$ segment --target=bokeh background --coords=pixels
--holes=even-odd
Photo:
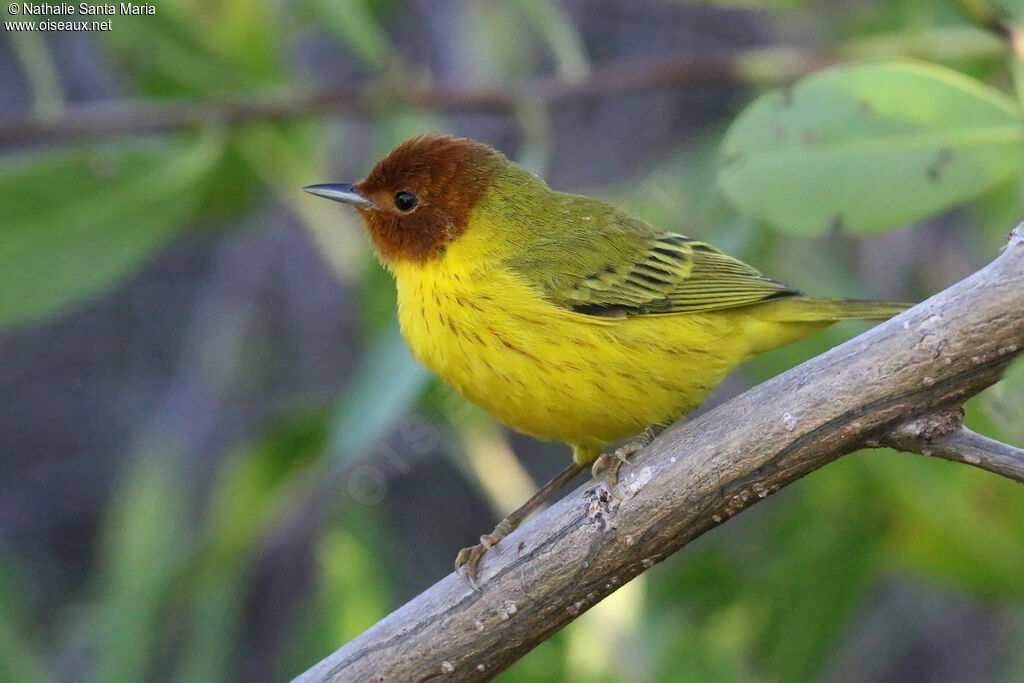
[[[454,555],[567,463],[568,448],[515,435],[451,393],[410,358],[394,322],[394,286],[375,261],[353,214],[301,192],[303,184],[359,179],[388,149],[413,134],[438,130],[491,142],[560,189],[596,195],[662,227],[708,240],[780,279],[813,293],[917,301],[951,284],[989,261],[1023,213],[1020,177],[934,217],[861,237],[836,226],[804,238],[736,212],[718,190],[719,146],[728,123],[757,95],[826,64],[895,56],[927,58],[1012,92],[1005,41],[971,17],[972,2],[881,0],[703,3],[644,0],[158,0],[155,16],[113,16],[110,32],[3,32],[0,36],[0,679],[7,681],[279,681],[296,675],[451,570]],[[923,457],[873,451],[850,455],[778,493],[633,581],[518,662],[501,681],[1024,680],[1024,491],[990,473]],[[987,435],[1024,445],[1024,372],[1017,366],[1008,378],[968,404],[968,424]],[[855,334],[865,326],[849,322],[748,363],[722,386],[711,406]]]

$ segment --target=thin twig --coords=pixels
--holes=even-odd
[[[569,82],[553,77],[538,78],[518,86],[470,87],[412,84],[391,88],[369,83],[340,85],[321,89],[273,95],[253,95],[218,101],[189,98],[131,101],[95,102],[69,106],[63,115],[49,120],[31,116],[0,124],[0,146],[80,139],[95,139],[142,132],[168,131],[206,124],[238,124],[313,116],[334,115],[364,116],[399,105],[444,113],[481,111],[512,114],[523,101],[538,101],[551,106],[593,97],[709,83],[748,82],[762,77],[766,70],[748,68],[760,58],[772,60],[777,81],[788,81],[831,62],[828,57],[815,53],[778,49],[747,50],[722,57],[697,58],[679,57],[595,66],[584,81]]]
[[[1024,484],[1024,450],[979,434],[963,426],[961,422],[962,410],[954,409],[927,415],[903,424],[893,429],[881,439],[881,443],[903,451],[941,458],[974,466],[992,472]]]

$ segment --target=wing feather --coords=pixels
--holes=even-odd
[[[754,268],[711,246],[674,233],[665,233],[650,240],[634,260],[606,264],[595,272],[563,283],[550,298],[561,305],[578,312],[594,316],[619,318],[641,315],[691,313],[751,305],[768,299],[799,294],[796,290],[765,276]]]
[[[661,231],[597,200],[560,193],[552,193],[555,200],[548,221],[536,217],[528,223],[534,231],[516,254],[504,262],[538,288],[545,299],[570,310],[600,318],[619,318],[646,315],[683,314],[746,306],[777,297],[800,295],[798,291],[765,276],[756,269],[708,244],[674,233]]]

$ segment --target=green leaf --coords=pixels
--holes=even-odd
[[[562,79],[571,82],[578,82],[588,75],[590,68],[585,45],[577,29],[564,8],[550,0],[515,0],[515,4],[533,29],[543,37],[547,49],[551,51],[555,59],[557,72]]]
[[[247,617],[245,612],[249,574],[261,550],[273,546],[275,536],[307,502],[309,465],[322,455],[326,436],[326,415],[317,410],[286,417],[280,424],[243,447],[225,461],[214,483],[204,514],[202,539],[171,582],[176,613],[184,613],[187,601],[188,619],[173,681],[213,681],[228,680],[235,663],[235,646],[244,631]],[[316,650],[308,661],[312,661],[321,652]]]
[[[130,467],[115,494],[103,531],[98,573],[100,599],[92,619],[84,626],[88,636],[96,642],[96,680],[107,681],[146,680],[145,674],[158,641],[162,601],[170,581],[184,556],[186,536],[184,532],[185,500],[181,478],[176,462],[153,451],[144,449]]]
[[[366,0],[359,0],[342,3],[320,0],[315,3],[316,9],[326,26],[332,30],[353,53],[369,67],[380,70],[386,67],[396,53],[385,31]]]
[[[1002,8],[1014,19],[1018,21],[1024,21],[1024,0],[997,0],[994,4]]]
[[[388,432],[422,392],[430,378],[429,372],[413,358],[397,326],[392,325],[381,332],[369,346],[356,374],[351,380],[332,421],[329,452],[337,465],[347,465],[375,444]]]
[[[191,94],[223,97],[225,93],[249,94],[255,89],[283,83],[287,70],[282,66],[282,36],[289,34],[288,13],[277,3],[254,3],[249,0],[222,0],[212,3],[201,0],[179,0],[162,4],[155,15],[122,16],[114,23],[118,28],[98,36],[121,62],[122,72],[134,81],[135,89],[149,95]]]
[[[6,612],[0,610],[0,680],[11,681],[20,681],[24,683],[39,682],[48,681],[43,663],[36,655],[32,644],[18,632],[13,621]]]
[[[768,651],[765,658],[776,680],[810,680],[842,639],[857,608],[863,603],[877,572],[879,561],[878,542],[882,531],[881,506],[871,505],[878,499],[869,488],[870,482],[859,460],[848,457],[815,472],[799,490],[802,500],[788,512],[791,516],[786,523],[770,526],[762,537],[778,561],[769,560],[757,571],[762,590],[753,592],[769,607],[763,633]],[[872,508],[849,513],[858,503]]]
[[[40,592],[37,577],[28,572],[28,567],[22,566],[13,550],[0,542],[0,615],[0,680],[31,682],[48,680],[38,638],[33,639],[35,624],[31,617],[38,617],[41,611],[36,599]]]
[[[0,248],[0,329],[30,323],[59,312],[108,288],[140,266],[186,220],[200,195],[202,178],[219,156],[221,142],[210,135],[191,145],[175,142],[73,150],[6,161],[0,169]]]
[[[1002,433],[994,436],[1013,444],[1024,444],[1024,361],[1017,360],[1010,367],[999,382],[981,394],[977,398],[986,414]]]
[[[237,570],[229,574],[219,575],[189,588],[195,591],[188,627],[185,631],[185,642],[177,659],[173,681],[184,683],[195,681],[221,681],[230,679],[234,660],[234,648],[244,624],[245,589],[244,572]]]
[[[868,462],[877,474],[877,486],[886,496],[891,517],[887,535],[890,562],[897,567],[914,570],[931,579],[971,590],[978,595],[992,599],[1010,596],[1018,599],[1024,590],[1020,580],[1020,567],[1024,559],[1024,540],[1019,531],[1024,523],[1024,499],[1020,498],[1017,485],[1004,478],[969,467],[958,468],[934,459],[893,453]]]
[[[296,499],[304,493],[302,476],[311,463],[323,453],[326,437],[326,416],[294,416],[225,462],[212,493],[206,515],[205,549],[200,569],[207,574],[229,571],[231,567],[239,565],[277,521],[287,516],[289,508],[297,504]]]
[[[815,235],[838,225],[858,234],[893,228],[969,200],[1017,173],[1024,167],[1024,123],[1015,101],[984,84],[937,65],[906,61],[838,67],[817,73],[788,90],[772,92],[759,98],[738,117],[727,133],[722,147],[725,164],[720,176],[721,187],[736,207],[798,235]]]

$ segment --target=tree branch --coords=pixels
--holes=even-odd
[[[1010,13],[998,5],[986,0],[958,0],[956,4],[961,12],[970,20],[979,26],[992,32],[1004,40],[1017,58],[1024,58],[1024,31],[1021,26],[1015,23]]]
[[[963,411],[959,407],[915,419],[894,428],[881,439],[881,444],[904,451],[937,457],[978,467],[1014,480],[1024,484],[1024,449],[1014,447],[981,435],[963,426],[961,422]]]
[[[373,84],[346,85],[274,96],[260,95],[217,101],[188,98],[134,101],[96,102],[70,106],[57,118],[26,117],[0,124],[0,147],[18,144],[102,138],[135,133],[176,130],[198,125],[237,124],[324,115],[367,116],[399,105],[443,113],[480,111],[510,114],[523,102],[533,100],[552,106],[593,97],[707,83],[751,82],[757,80],[788,81],[831,62],[829,58],[819,54],[780,48],[765,48],[712,58],[671,58],[594,66],[585,80],[570,82],[550,77],[534,79],[516,88],[502,83],[490,89],[408,84],[395,89]]]
[[[933,455],[966,461],[1020,480],[1020,452],[960,429],[960,404],[999,379],[1008,363],[1024,349],[1024,222],[1011,233],[1009,245],[996,260],[967,279],[860,336],[766,382],[690,422],[675,424],[634,458],[615,487],[592,480],[528,522],[491,551],[480,566],[481,593],[474,592],[459,576],[449,575],[299,677],[300,681],[419,680],[448,676],[469,680],[490,678],[620,586],[708,530],[788,484],[850,451],[883,441],[923,453],[927,441]]]

